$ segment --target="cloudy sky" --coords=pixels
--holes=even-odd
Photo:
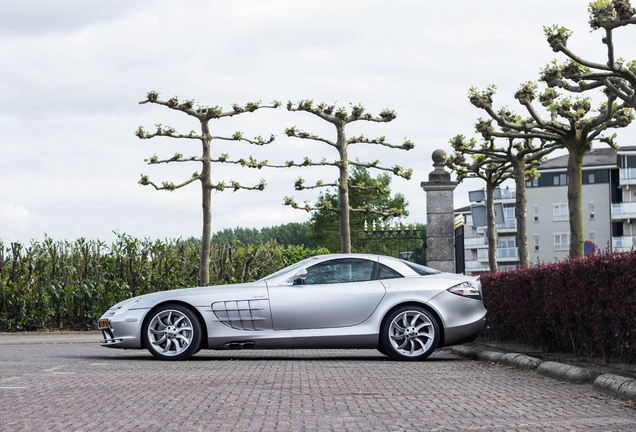
[[[386,165],[398,164],[414,170],[413,180],[394,179],[391,191],[405,194],[412,221],[426,222],[426,200],[420,184],[432,169],[431,153],[439,148],[451,151],[447,141],[459,132],[471,136],[475,120],[483,114],[467,102],[468,88],[497,84],[496,104],[517,108],[511,96],[521,82],[537,79],[540,69],[555,57],[543,36],[543,25],[560,24],[575,31],[569,46],[591,58],[604,59],[599,32],[589,32],[585,0],[461,0],[450,2],[417,0],[303,0],[1,0],[0,11],[0,242],[42,240],[45,234],[55,239],[113,239],[113,230],[139,237],[166,239],[201,235],[200,184],[169,193],[137,185],[141,172],[156,181],[181,182],[201,168],[196,164],[147,166],[143,160],[155,154],[164,159],[178,152],[195,157],[202,151],[196,141],[161,138],[140,141],[133,133],[140,125],[151,131],[157,122],[187,133],[198,124],[183,114],[160,106],[137,104],[152,89],[165,98],[193,99],[204,105],[230,107],[233,103],[311,100],[344,106],[361,103],[372,113],[394,108],[398,116],[392,123],[352,125],[348,133],[387,137],[387,141],[401,143],[406,136],[417,144],[410,152],[359,145],[351,150],[352,157],[363,161],[379,159]],[[297,201],[315,200],[315,193],[294,191],[295,178],[334,180],[338,173],[325,168],[269,169],[258,170],[216,165],[214,179],[255,184],[263,177],[269,185],[264,192],[241,191],[213,193],[213,231],[236,227],[261,227],[308,220],[308,213],[282,205],[284,195],[294,196]],[[321,143],[290,139],[282,133],[290,125],[332,139],[336,131],[308,113],[291,113],[284,110],[261,110],[212,123],[214,135],[230,135],[238,129],[248,136],[277,134],[277,141],[262,149],[244,143],[220,144],[212,150],[237,158],[251,155],[275,163],[305,157],[334,159],[335,150]],[[467,205],[467,191],[483,187],[481,183],[469,182],[456,189],[455,206]],[[617,51],[630,58],[629,29],[617,32]],[[623,145],[635,145],[636,125],[618,134]]]

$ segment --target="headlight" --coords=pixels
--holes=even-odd
[[[133,305],[137,304],[140,300],[140,298],[134,298],[127,301],[125,301],[113,315],[115,316],[123,313],[129,310]]]
[[[447,291],[456,295],[476,299],[481,299],[481,293],[478,288],[469,282],[463,282],[450,288]]]

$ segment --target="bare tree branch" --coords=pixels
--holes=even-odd
[[[541,78],[550,86],[560,87],[569,91],[578,92],[585,91],[599,84],[604,86],[608,91],[629,104],[632,108],[636,108],[636,60],[628,63],[615,56],[615,51],[613,33],[614,29],[636,23],[636,10],[628,0],[604,0],[590,3],[588,10],[590,14],[590,25],[592,30],[603,29],[602,43],[606,45],[607,62],[598,62],[589,60],[575,53],[567,47],[567,43],[572,34],[570,30],[560,26],[544,27],[547,40],[554,52],[560,52],[570,59],[570,63],[558,66],[555,61],[552,67],[548,67]],[[577,65],[586,69],[573,74]],[[594,81],[593,86],[587,81]]]

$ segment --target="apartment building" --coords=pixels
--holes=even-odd
[[[464,245],[465,273],[469,274],[489,271],[488,258],[488,247],[485,205],[485,193],[482,189],[469,192],[470,205],[456,210],[455,215],[462,215],[464,220]],[[497,261],[501,270],[517,268],[518,258],[516,240],[517,227],[515,215],[515,200],[516,196],[514,188],[505,187],[495,189],[495,199],[496,223],[495,227],[497,234]]]
[[[636,153],[636,147],[626,147],[617,151],[610,148],[595,149],[588,152],[584,158],[582,190],[586,254],[597,250],[626,251],[636,246]],[[569,253],[569,215],[567,195],[567,187],[569,180],[567,173],[567,155],[546,160],[538,169],[540,176],[526,184],[527,206],[526,216],[527,222],[529,255],[532,263],[547,262],[565,259]],[[481,217],[484,192],[474,191],[469,194],[471,205],[455,211],[464,216],[466,273],[474,273],[488,270],[486,230],[483,220],[476,224],[473,217]],[[518,266],[514,200],[515,190],[507,188],[498,191],[495,202],[504,218],[496,225],[497,235],[497,259],[501,270]]]
[[[636,246],[636,146],[621,148],[617,152],[619,177],[618,175],[618,185],[619,189],[616,195],[616,200],[612,202],[611,214],[612,224],[612,248],[616,251],[623,251],[630,250]]]

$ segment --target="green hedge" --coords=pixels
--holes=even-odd
[[[28,247],[18,244],[4,245],[0,240],[0,331],[31,330],[46,328],[61,328],[88,329],[93,328],[98,317],[112,305],[126,298],[146,293],[198,285],[200,243],[196,241],[172,240],[159,241],[143,240],[120,234],[112,244],[81,239],[74,242],[57,241],[47,238],[41,242],[33,241]],[[231,245],[212,245],[210,272],[211,285],[245,282],[256,280],[290,264],[311,256],[329,252],[324,249],[308,249],[302,246],[283,246],[271,242],[257,245],[236,243]]]
[[[546,351],[570,352],[578,355],[601,356],[607,361],[614,359],[629,363],[636,360],[636,250],[628,253],[602,254],[579,260],[543,264],[527,269],[483,275],[481,279],[483,288],[485,305],[488,310],[486,336],[498,340],[519,340],[542,348]]]

